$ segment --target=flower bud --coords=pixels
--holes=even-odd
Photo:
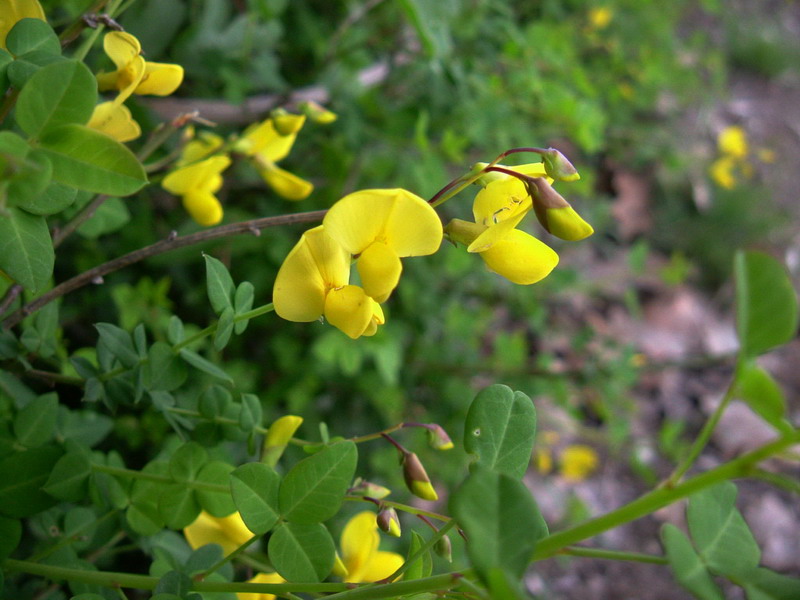
[[[568,182],[580,179],[580,175],[572,164],[561,152],[554,148],[548,148],[542,155],[546,173],[550,177],[554,180]]]
[[[391,490],[385,487],[359,478],[355,481],[353,486],[347,491],[351,495],[381,499],[387,497],[391,492]]]
[[[542,225],[548,232],[562,239],[569,241],[577,241],[592,235],[594,231],[591,225],[584,221],[562,196],[556,192],[548,182],[542,178],[534,178],[530,180],[535,184],[531,188],[535,214]]]
[[[275,466],[283,453],[288,443],[303,421],[302,417],[291,415],[286,415],[275,421],[270,427],[263,443],[262,462],[270,466]]]
[[[452,562],[452,545],[450,540],[448,536],[444,535],[436,541],[433,548],[435,553],[449,562]]]
[[[451,241],[455,243],[460,243],[466,246],[470,246],[475,239],[487,229],[487,226],[459,219],[452,219],[444,228],[444,232]]]
[[[325,125],[334,122],[338,117],[335,113],[327,109],[314,101],[306,101],[301,103],[299,108],[306,116],[316,123]]]
[[[379,528],[386,533],[395,537],[400,537],[401,533],[401,529],[398,516],[394,508],[390,507],[383,507],[379,512],[376,518],[376,521]]]
[[[281,108],[279,108],[272,111],[270,116],[274,127],[278,134],[282,136],[288,136],[298,133],[305,121],[305,116],[292,114]]]
[[[453,449],[454,445],[451,439],[444,429],[439,424],[426,424],[429,445],[436,450],[448,450]]]
[[[403,474],[408,489],[416,496],[425,500],[434,501],[438,500],[438,496],[421,462],[415,453],[406,451],[402,457]]]

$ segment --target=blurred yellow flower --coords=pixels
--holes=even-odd
[[[6,49],[5,41],[8,33],[17,22],[25,18],[34,18],[46,21],[45,13],[37,0],[0,0],[0,48]]]
[[[271,466],[275,466],[283,453],[288,443],[303,421],[302,417],[291,415],[285,415],[272,423],[267,432],[262,448],[262,462]]]
[[[352,338],[375,335],[379,325],[385,322],[383,312],[379,304],[360,287],[349,284],[351,255],[328,234],[324,226],[319,226],[305,232],[284,261],[277,275],[273,290],[273,301],[276,313],[282,318],[297,322],[312,322],[324,316],[326,320]]]
[[[749,150],[746,132],[740,126],[728,126],[722,130],[718,136],[717,141],[718,149],[721,154],[740,159],[746,157]]]
[[[430,255],[438,250],[443,236],[442,225],[437,213],[425,200],[406,190],[397,188],[364,190],[349,194],[337,202],[328,212],[323,221],[326,231],[350,254],[357,257],[357,267],[365,293],[379,303],[385,302],[398,283],[402,269],[401,257]]]
[[[363,511],[352,517],[346,525],[340,538],[341,558],[334,567],[334,574],[351,583],[374,582],[387,578],[399,568],[405,561],[404,557],[396,553],[378,550],[380,539],[375,513],[368,511]]]
[[[599,461],[598,456],[595,450],[589,446],[578,444],[566,446],[560,455],[560,474],[566,481],[577,482],[584,480],[596,469]]]
[[[248,156],[265,182],[281,196],[290,200],[302,200],[309,196],[313,190],[313,184],[300,178],[293,174],[280,168],[275,164],[287,156],[295,141],[298,133],[307,118],[303,115],[292,115],[287,113],[276,117],[277,121],[271,118],[248,127],[235,145],[235,150]]]
[[[286,583],[285,579],[277,573],[259,573],[247,581],[247,583]],[[245,593],[239,592],[237,595],[238,600],[276,600],[276,595],[268,593]]]
[[[98,104],[95,108],[87,126],[108,135],[121,143],[133,140],[137,138],[141,135],[141,129],[138,123],[133,119],[129,109],[124,105],[116,101],[109,101]]]
[[[613,18],[613,11],[608,7],[595,7],[589,11],[588,18],[591,29],[598,30],[606,28]]]
[[[223,181],[221,174],[230,164],[230,158],[224,155],[218,155],[177,169],[166,176],[161,184],[163,188],[173,194],[181,196],[185,208],[196,222],[202,226],[209,226],[217,224],[222,220],[223,214],[222,206],[214,194],[221,188]]]
[[[237,511],[226,517],[215,517],[206,512],[202,511],[194,522],[184,529],[184,535],[192,549],[196,549],[207,544],[217,544],[222,547],[224,556],[226,556],[251,539],[254,534],[247,528]]]
[[[147,62],[141,55],[141,46],[137,38],[125,32],[110,32],[104,38],[104,51],[112,60],[117,68],[114,72],[97,74],[98,86],[101,91],[116,89],[120,92],[117,101],[122,102],[134,93],[139,94],[166,96],[174,92],[183,80],[184,71],[180,65],[163,63]]]

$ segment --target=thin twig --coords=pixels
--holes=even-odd
[[[321,221],[327,210],[315,211],[268,217],[224,225],[179,237],[172,234],[165,239],[112,260],[82,273],[60,284],[10,315],[3,323],[3,328],[8,329],[18,324],[21,320],[45,306],[52,301],[86,285],[91,282],[102,281],[103,276],[153,256],[176,249],[224,237],[243,234],[258,234],[260,230],[271,227],[293,224]]]
[[[21,293],[23,291],[23,287],[19,284],[14,284],[8,288],[5,294],[0,302],[0,316],[7,311]]]
[[[108,196],[103,194],[99,194],[90,202],[81,209],[75,217],[68,222],[62,227],[53,231],[52,237],[53,243],[53,247],[56,248],[69,236],[84,223],[93,216],[99,207],[104,203]]]

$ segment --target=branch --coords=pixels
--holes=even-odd
[[[173,232],[165,239],[112,260],[82,273],[60,284],[10,315],[3,323],[3,329],[9,329],[15,326],[24,318],[40,309],[52,301],[92,282],[102,282],[103,276],[145,259],[165,252],[219,238],[248,233],[259,235],[262,229],[290,224],[321,221],[327,210],[315,211],[268,217],[224,225],[179,237]]]

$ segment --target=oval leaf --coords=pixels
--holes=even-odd
[[[125,196],[135,193],[147,183],[147,177],[141,164],[132,152],[120,143],[101,133],[82,125],[70,124],[46,130],[38,141],[53,165],[53,180],[79,189],[116,196]]]
[[[701,600],[724,600],[721,590],[714,582],[705,566],[687,538],[678,528],[668,523],[662,528],[661,535],[662,541],[670,567],[679,583],[697,598]]]
[[[479,463],[497,472],[521,479],[528,467],[535,438],[536,420],[536,411],[530,398],[521,392],[515,392],[505,385],[492,385],[479,393],[470,406],[465,423],[464,445],[467,452],[475,454]]]
[[[355,444],[351,441],[342,441],[331,445],[296,464],[285,476],[279,489],[279,505],[282,516],[288,521],[299,523],[317,523],[327,520],[337,513],[343,501],[344,496],[352,481],[357,463],[357,452]]]
[[[85,124],[91,116],[97,101],[97,86],[95,77],[82,62],[75,60],[67,60],[45,66],[40,69],[29,78],[19,95],[16,107],[16,118],[19,125],[28,135],[34,137],[51,128],[66,124]]]
[[[228,488],[230,479],[230,474],[235,468],[231,465],[223,461],[215,460],[204,465],[197,474],[196,481],[202,483],[218,485],[227,487],[225,491],[216,491],[199,487],[196,490],[196,496],[203,510],[216,517],[228,516],[236,510],[232,497],[231,492]]]
[[[335,547],[332,539],[326,528],[321,524],[284,523],[271,535],[268,547],[268,554],[272,564],[280,575],[289,582],[318,582],[325,578],[332,570],[335,558]]]
[[[52,274],[54,262],[54,253],[49,231],[44,217],[33,215],[13,207],[7,207],[7,215],[0,215],[0,268],[22,286],[34,293],[38,292],[47,282]]]
[[[253,462],[245,464],[239,467],[231,474],[230,483],[234,502],[246,526],[254,533],[258,535],[264,534],[271,530],[279,520],[278,503],[278,492],[281,480],[280,476],[270,467],[266,464]]]

